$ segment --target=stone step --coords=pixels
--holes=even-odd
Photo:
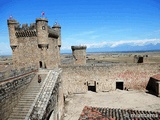
[[[28,103],[24,104],[19,104],[15,107],[18,108],[30,108],[32,104],[26,104]]]
[[[19,101],[32,101],[35,99],[28,99],[26,100],[26,99],[22,97]]]
[[[38,94],[23,94],[23,96],[21,97],[32,96],[34,97]]]
[[[26,116],[28,112],[24,112],[16,111],[18,112],[14,112],[10,115],[13,116],[11,115],[16,116]]]
[[[20,112],[18,113],[23,112],[27,112],[28,114],[29,109],[23,109],[23,110],[20,108],[14,108],[13,111],[13,113],[18,112],[16,113]]]
[[[36,95],[26,95],[22,97],[22,99],[26,98],[24,99],[30,99],[31,97],[31,99],[36,97]]]
[[[23,119],[24,120],[26,116],[27,115],[13,115],[11,114],[9,118],[9,120],[16,119]],[[17,114],[18,114],[18,113],[17,112]]]
[[[35,77],[34,77],[26,90],[23,94],[18,102],[18,103],[14,109],[13,107],[13,111],[9,117],[9,120],[24,120],[26,115],[28,114],[28,112],[30,109],[34,101],[40,90],[41,86],[42,86],[45,79],[47,75],[48,74],[45,74],[41,75],[42,81],[41,83],[38,83],[38,75],[37,73]]]
[[[10,118],[7,120],[24,120],[24,118]]]
[[[16,107],[18,108],[13,108],[13,111],[29,111],[30,108],[20,108]]]

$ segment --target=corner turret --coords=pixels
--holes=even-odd
[[[57,23],[56,22],[52,28],[55,29],[53,30],[57,32],[59,36],[58,39],[58,47],[61,47],[61,26]]]
[[[10,45],[10,46],[12,49],[14,51],[18,45],[18,40],[15,34],[16,34],[16,28],[15,30],[16,26],[20,25],[19,24],[16,20],[12,19],[8,19],[7,22],[9,31]]]

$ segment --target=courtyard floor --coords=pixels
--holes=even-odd
[[[78,120],[82,111],[85,106],[100,107],[108,108],[106,107],[112,108],[131,109],[137,110],[156,111],[160,112],[160,98],[150,94],[146,93],[143,91],[134,91],[136,90],[129,91],[118,90],[114,91],[106,92],[101,92],[97,93],[89,91],[85,94],[74,94],[69,96],[66,100],[65,109],[64,120]]]

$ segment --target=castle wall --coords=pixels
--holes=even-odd
[[[18,101],[20,98],[23,92],[27,87],[31,81],[31,80],[34,76],[35,74],[33,73],[28,75],[27,75],[20,78],[17,78],[13,80],[8,82],[4,82],[0,84],[0,107],[1,105],[0,110],[0,120],[4,120],[8,118],[7,117],[11,114],[13,108],[18,102]]]
[[[63,69],[63,75],[62,73],[63,79],[63,85],[65,94],[72,93],[84,93],[88,91],[88,84],[96,84],[96,92],[102,91],[106,91],[115,90],[116,88],[116,81],[123,81],[124,83],[124,89],[125,87],[128,89],[145,89],[149,80],[151,76],[158,74],[160,72],[159,69],[160,64],[156,64],[152,63],[154,64],[117,64],[106,66],[61,66]]]

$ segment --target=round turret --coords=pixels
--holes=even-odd
[[[88,47],[84,46],[71,46],[73,58],[74,64],[79,65],[85,65],[86,63],[86,48]]]
[[[57,32],[59,36],[58,39],[58,46],[61,47],[61,27],[57,22],[53,25],[52,29]]]
[[[44,18],[37,18],[36,20],[37,34],[38,41],[38,45],[40,48],[44,47],[48,47],[48,20]]]

